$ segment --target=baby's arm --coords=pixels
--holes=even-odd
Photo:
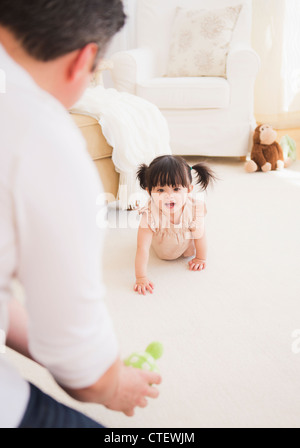
[[[194,241],[196,252],[195,258],[189,262],[189,269],[194,271],[201,270],[205,269],[206,265],[207,249],[207,241],[205,229],[205,216],[207,212],[204,202],[197,201],[194,211],[195,223],[195,228],[191,229],[192,237]]]
[[[194,271],[201,270],[205,269],[206,265],[207,249],[207,240],[205,230],[203,230],[203,235],[201,238],[195,239],[194,238],[194,242],[196,250],[196,255],[194,259],[189,262],[189,269]]]
[[[153,233],[151,229],[147,226],[147,218],[146,214],[143,214],[138,232],[137,241],[137,249],[135,263],[135,268],[136,282],[134,286],[134,290],[141,294],[145,295],[147,290],[152,294],[154,286],[153,283],[148,280],[147,275],[147,268],[149,256],[149,252],[152,240]]]

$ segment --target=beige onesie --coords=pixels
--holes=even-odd
[[[199,201],[191,196],[188,196],[178,223],[172,223],[169,218],[157,208],[152,199],[148,201],[147,205],[139,210],[139,214],[146,213],[148,227],[153,231],[152,246],[159,258],[166,260],[173,260],[183,256],[191,255],[191,250],[193,243],[193,239],[198,239],[202,237],[204,232],[204,219],[206,212],[206,207],[204,201]]]

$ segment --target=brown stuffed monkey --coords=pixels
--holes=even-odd
[[[280,145],[276,141],[277,134],[275,130],[270,125],[266,124],[258,125],[255,130],[253,138],[253,145],[251,153],[251,160],[246,163],[245,168],[247,172],[251,173],[256,171],[261,170],[265,172],[278,169],[278,170],[283,169],[285,165],[283,151]]]

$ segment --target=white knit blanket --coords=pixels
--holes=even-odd
[[[94,117],[100,123],[104,137],[113,148],[112,159],[116,170],[120,175],[118,198],[122,209],[134,208],[138,195],[141,191],[136,178],[136,172],[139,165],[143,163],[149,164],[158,155],[171,154],[169,138],[169,130],[165,119],[158,108],[153,104],[141,98],[125,92],[119,92],[114,89],[106,89],[101,85],[87,88],[82,97],[69,112],[84,114]]]

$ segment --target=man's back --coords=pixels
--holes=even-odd
[[[26,295],[26,307],[30,318],[29,335],[30,352],[37,360],[46,366],[60,384],[76,388],[91,384],[104,373],[117,356],[117,344],[105,306],[102,300],[104,291],[101,279],[100,251],[101,239],[96,223],[97,207],[96,203],[101,187],[96,170],[87,152],[83,138],[64,108],[56,99],[38,87],[29,75],[10,58],[0,45],[0,64],[6,73],[6,93],[0,95],[1,150],[0,155],[0,328],[7,332],[6,305],[11,298],[10,286],[13,277],[17,277],[24,286]],[[16,426],[28,400],[28,385],[9,369],[0,357],[0,415],[6,415],[5,426]],[[17,403],[11,412],[7,412],[9,400]]]

